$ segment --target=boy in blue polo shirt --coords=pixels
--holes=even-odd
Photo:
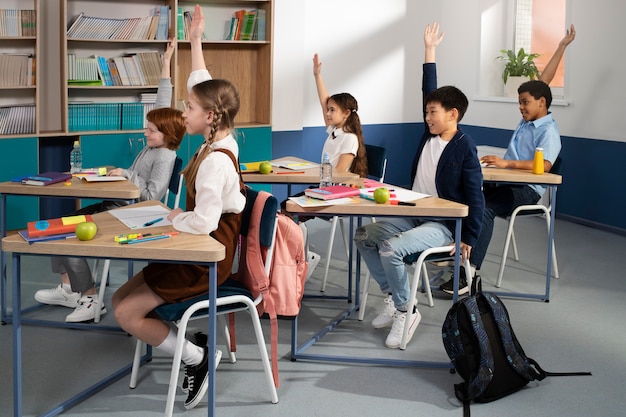
[[[549,110],[552,100],[551,90],[548,85],[553,78],[566,47],[575,39],[575,29],[572,24],[537,81],[531,80],[521,85],[518,90],[519,98],[519,109],[523,117],[513,134],[503,159],[493,155],[484,156],[481,161],[492,167],[522,169],[532,169],[535,149],[539,147],[544,149],[544,171],[549,172],[561,149],[561,141],[558,127]],[[518,206],[538,203],[546,188],[538,185],[512,184],[485,184],[483,190],[485,197],[485,207],[480,235],[471,253],[470,262],[472,266],[471,276],[475,276],[476,270],[481,268],[492,235],[495,216],[505,217],[510,215]],[[459,282],[459,295],[469,292],[463,267],[461,267]],[[441,285],[442,291],[453,294],[453,279]]]

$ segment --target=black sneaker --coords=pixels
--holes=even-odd
[[[208,342],[208,336],[205,334],[201,332],[197,332],[193,334],[193,339],[189,339],[195,344],[198,346],[202,347],[207,346]],[[186,374],[183,380],[181,388],[184,392],[188,392],[188,380]]]
[[[467,294],[469,291],[466,278],[465,270],[463,266],[461,266],[460,269],[459,287],[458,296]],[[440,286],[440,290],[448,294],[453,295],[454,291],[453,290],[453,279],[450,280]],[[475,280],[476,276],[475,274],[472,280]]]
[[[200,364],[196,365],[185,365],[185,378],[187,381],[188,391],[188,395],[184,403],[185,409],[192,409],[199,403],[207,391],[208,385],[208,347],[204,346],[203,348],[204,352],[203,358]]]

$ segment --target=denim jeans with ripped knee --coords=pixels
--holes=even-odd
[[[429,248],[448,245],[453,241],[452,233],[442,222],[409,218],[394,218],[360,227],[355,232],[354,240],[360,254],[367,266],[371,274],[378,283],[383,293],[391,293],[394,304],[398,310],[406,311],[406,305],[409,299],[410,287],[407,270],[403,258],[408,255],[421,252]]]

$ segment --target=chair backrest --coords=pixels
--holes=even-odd
[[[560,175],[562,170],[562,158],[559,156],[558,156],[551,168],[550,173]]]
[[[367,157],[368,171],[369,176],[378,181],[383,182],[385,176],[387,160],[386,152],[386,148],[374,145],[369,145],[367,144],[365,145]]]
[[[182,189],[183,177],[181,173],[182,169],[182,159],[177,156],[175,161],[167,191],[163,199],[163,203],[167,205],[169,198],[170,191],[175,197],[173,209],[179,207],[180,197],[180,193]]]

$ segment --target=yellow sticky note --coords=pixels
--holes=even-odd
[[[61,218],[63,226],[64,225],[69,225],[76,224],[87,221],[86,217],[83,215],[77,215],[75,216],[71,216],[63,217]]]

